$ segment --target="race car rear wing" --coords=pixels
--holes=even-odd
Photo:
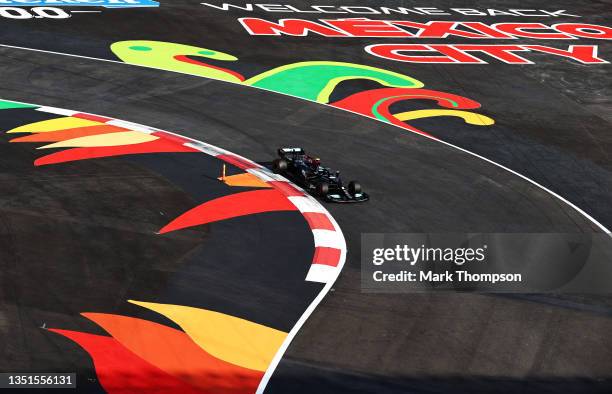
[[[278,149],[278,152],[279,156],[283,157],[288,154],[297,155],[301,155],[305,154],[305,152],[303,148],[293,147],[295,148],[291,148],[287,147],[289,148],[282,148]]]

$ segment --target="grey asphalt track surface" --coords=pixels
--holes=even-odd
[[[296,145],[318,154],[329,166],[341,169],[347,178],[358,178],[372,198],[372,202],[357,206],[327,206],[345,232],[349,250],[347,265],[334,288],[298,334],[270,383],[269,392],[554,392],[610,392],[612,388],[612,309],[606,298],[563,299],[551,297],[524,297],[466,294],[369,295],[360,293],[359,244],[361,232],[589,232],[598,230],[580,214],[546,192],[505,171],[445,145],[372,120],[300,100],[216,81],[135,67],[11,49],[0,49],[0,67],[7,76],[0,88],[1,98],[92,112],[170,130],[220,146],[260,162],[270,161],[277,146]]]
[[[339,280],[293,341],[267,388],[273,393],[612,393],[612,297],[583,295],[406,294],[402,295],[363,294],[360,290],[360,234],[368,232],[600,232],[592,222],[552,195],[505,170],[453,148],[383,123],[306,101],[233,84],[146,68],[0,47],[0,98],[79,110],[145,124],[199,139],[260,162],[270,162],[279,146],[301,146],[321,157],[328,166],[342,170],[344,179],[357,178],[371,196],[371,202],[354,206],[326,205],[343,229],[348,245],[348,260]],[[363,46],[385,40],[359,39],[339,42],[320,37],[248,37],[235,16],[192,10],[193,1],[175,0],[156,10],[105,11],[104,17],[82,15],[65,24],[48,21],[7,22],[0,27],[0,43],[114,59],[107,46],[114,41],[130,39],[156,39],[203,46],[234,54],[253,72],[299,60],[351,61],[405,73],[425,82],[427,88],[463,95],[484,104],[477,112],[493,117],[497,123],[490,128],[465,125],[461,119],[433,118],[411,123],[441,138],[492,159],[539,182],[579,206],[607,227],[612,229],[612,127],[611,65],[585,66],[541,55],[534,65],[441,66],[429,65],[409,66],[372,57],[363,51]],[[56,352],[35,352],[43,344],[37,334],[12,332],[11,317],[20,314],[8,294],[19,286],[0,283],[0,334],[18,339],[4,343],[5,365],[42,366],[90,365],[88,354],[67,340],[60,344],[72,348],[59,360]],[[610,1],[577,2],[564,0],[553,3],[496,1],[468,4],[464,1],[393,2],[403,6],[563,9],[583,15],[584,19],[562,18],[549,20],[518,18],[511,21],[555,23],[580,21],[610,25]],[[163,199],[141,200],[148,205],[159,201],[166,212],[193,201],[156,170],[144,174],[128,166],[133,178],[119,179],[121,171],[107,168],[103,161],[89,161],[73,167],[76,175],[95,172],[109,177],[106,186],[122,190],[154,188]],[[155,250],[172,262],[204,236],[197,231],[176,239],[174,250],[158,244]],[[86,249],[79,249],[73,230],[55,234],[48,241],[75,251],[69,262],[77,265]],[[31,157],[13,157],[9,149],[1,167],[4,174],[31,172]],[[119,200],[108,202],[107,219],[130,225],[122,217],[125,208]],[[14,179],[5,193],[16,193],[17,200],[28,201],[34,191]],[[62,289],[44,293],[49,299],[38,313],[56,315],[52,305],[62,301]],[[569,44],[599,44],[601,58],[612,58],[611,45],[598,40],[580,40]],[[0,208],[4,223],[14,223],[19,214],[4,203]],[[115,307],[112,311],[156,319],[128,305]],[[134,259],[143,251],[145,243],[136,238],[130,241]],[[3,248],[10,254],[12,228],[4,226]],[[503,18],[457,17],[447,19],[501,22]],[[78,321],[62,317],[68,328],[94,330],[96,326],[77,327]],[[53,219],[53,213],[41,208],[36,210],[42,222]],[[62,307],[76,316],[82,311],[79,303]],[[90,295],[80,302],[94,307],[101,301]],[[266,322],[284,329],[283,322],[271,316]],[[265,311],[254,299],[250,308],[256,314]],[[155,255],[148,253],[141,264],[155,264]],[[412,16],[403,18],[422,22],[437,18]],[[81,195],[82,212],[89,212],[86,195]],[[559,41],[537,41],[544,45],[567,45]],[[100,388],[90,381],[84,389],[94,392]],[[137,289],[154,292],[143,283]],[[35,252],[30,259],[39,259],[43,252]],[[349,4],[331,0],[325,4]],[[75,193],[79,187],[66,184]]]

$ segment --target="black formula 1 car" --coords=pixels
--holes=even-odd
[[[279,158],[273,161],[273,165],[275,172],[287,177],[306,190],[310,193],[318,196],[328,202],[346,203],[355,202],[362,202],[370,200],[368,194],[362,192],[360,184],[356,181],[351,181],[346,188],[342,182],[339,171],[332,172],[329,168],[323,167],[320,163],[320,159],[307,155],[303,148],[280,148],[278,151]]]

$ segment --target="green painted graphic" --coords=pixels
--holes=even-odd
[[[268,90],[352,111],[425,135],[429,134],[412,126],[406,122],[411,120],[439,116],[453,116],[462,118],[468,123],[480,126],[493,125],[494,120],[486,116],[456,109],[472,109],[480,107],[479,103],[460,96],[423,89],[423,83],[409,76],[384,69],[354,63],[327,61],[306,61],[280,66],[248,78],[233,70],[206,63],[200,60],[210,59],[226,61],[234,61],[238,59],[232,55],[204,48],[167,42],[134,40],[118,42],[111,46],[112,51],[122,60],[127,63],[178,72],[237,83]],[[330,103],[330,98],[334,90],[341,83],[349,80],[370,80],[380,84],[381,88],[356,93],[337,102]],[[398,114],[391,113],[390,107],[394,102],[412,99],[421,99],[436,100],[439,105],[452,109],[431,109],[405,112]],[[461,107],[457,100],[462,102]]]
[[[177,72],[232,82],[241,82],[244,78],[231,70],[206,64],[204,60],[209,59],[221,61],[237,61],[236,57],[225,53],[204,48],[167,42],[141,40],[120,41],[111,45],[112,52],[123,61],[127,63]]]
[[[0,100],[0,110],[5,109],[29,108],[34,108],[36,107],[31,105],[18,103],[16,102],[6,101]]]
[[[270,70],[247,80],[245,84],[291,95],[322,103],[328,103],[330,95],[336,86],[343,81],[354,79],[366,79],[375,81],[385,86],[392,87],[419,88],[425,86],[420,81],[405,75],[382,69],[373,67],[350,63],[326,61],[309,61],[291,64]]]

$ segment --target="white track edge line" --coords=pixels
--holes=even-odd
[[[341,252],[340,260],[336,268],[336,272],[333,278],[330,279],[298,320],[290,331],[277,352],[261,380],[257,390],[255,394],[263,394],[268,383],[285,353],[292,341],[305,323],[332,288],[339,276],[345,264],[347,252],[346,241],[342,232],[336,220],[325,210],[333,225],[339,233],[343,243],[340,248]]]

